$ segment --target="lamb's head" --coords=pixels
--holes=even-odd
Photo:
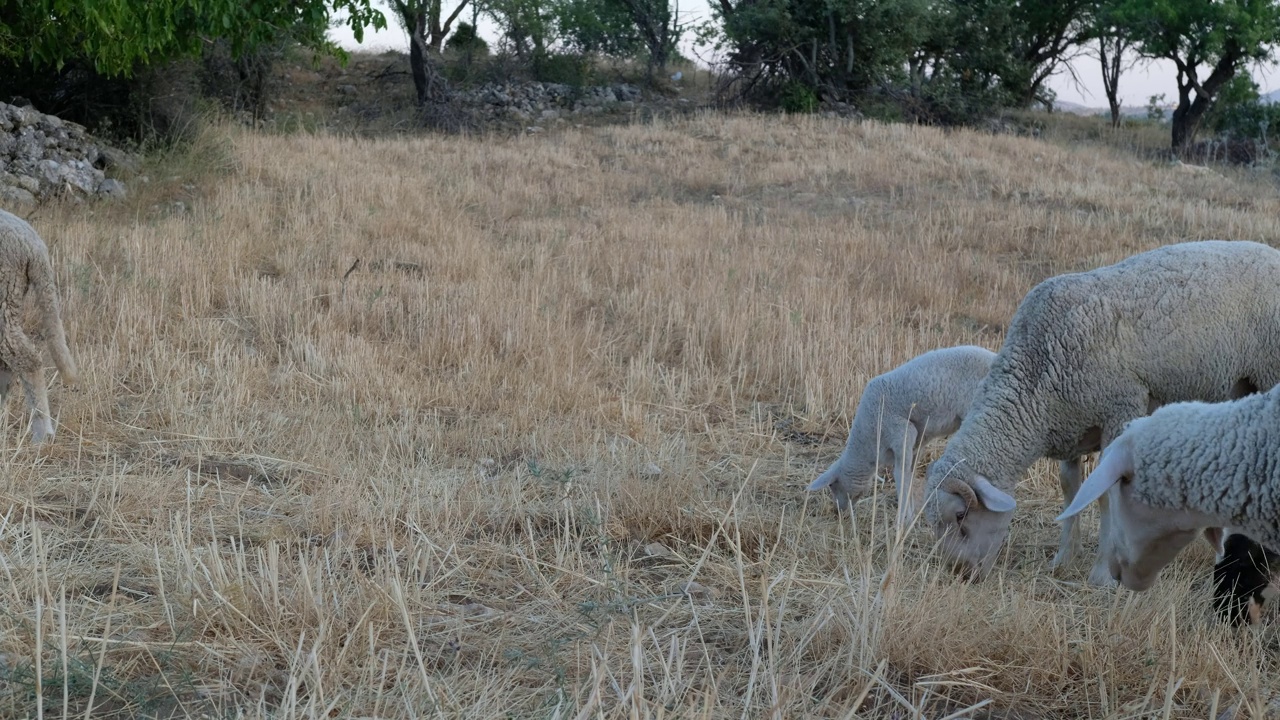
[[[830,488],[836,508],[843,511],[849,510],[856,498],[851,499],[846,484],[841,481],[838,462],[817,477],[806,489],[810,492],[816,491],[826,487]]]
[[[1008,531],[1016,503],[1010,495],[994,486],[987,477],[968,468],[966,464],[955,460],[945,453],[931,465],[928,472],[925,520],[933,530],[944,559],[955,570],[971,579],[983,579],[994,564]]]
[[[1060,522],[1077,514],[1094,501],[1106,495],[1106,512],[1110,513],[1110,540],[1106,558],[1112,577],[1128,590],[1143,591],[1153,586],[1162,570],[1189,544],[1206,529],[1223,526],[1223,520],[1199,511],[1152,506],[1143,500],[1140,486],[1144,479],[1135,478],[1132,459],[1132,439],[1125,432],[1104,451],[1098,466],[1081,485],[1070,505],[1056,518]],[[1159,477],[1152,480],[1165,485],[1177,482],[1177,478]]]
[[[854,467],[867,464],[851,462],[847,456],[851,453],[847,452],[806,487],[809,492],[818,491],[825,487],[830,489],[837,509],[847,511],[867,493],[875,479],[876,466],[864,467]]]

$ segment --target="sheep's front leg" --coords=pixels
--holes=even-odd
[[[35,378],[20,377],[31,417],[31,429],[33,443],[39,444],[53,439],[55,433],[48,404],[47,393],[41,374],[35,372]]]
[[[893,455],[896,461],[893,469],[897,493],[898,511],[898,522],[904,526],[908,524],[920,508],[923,494],[923,486],[914,479],[914,451],[918,436],[915,426],[908,422],[901,433],[894,436],[895,447]]]
[[[1087,584],[1101,587],[1112,587],[1118,584],[1110,572],[1109,559],[1113,551],[1111,535],[1111,519],[1108,494],[1104,493],[1098,500],[1100,521],[1099,536],[1099,548],[1097,556],[1088,576]]]
[[[1204,528],[1203,535],[1206,540],[1214,550],[1215,564],[1222,561],[1225,551],[1225,539],[1229,532],[1229,528],[1217,527],[1219,528]]]
[[[1,363],[0,365],[0,414],[3,414],[4,408],[7,401],[14,373]],[[7,424],[4,424],[5,430],[1,431],[7,436]]]
[[[1080,533],[1078,523],[1078,515],[1074,515],[1063,523],[1058,549],[1050,565],[1051,569],[1057,569],[1070,563],[1080,548]],[[1082,466],[1081,457],[1060,462],[1060,484],[1062,492],[1064,509],[1070,505],[1082,481]]]

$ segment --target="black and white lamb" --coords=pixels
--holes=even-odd
[[[1225,538],[1222,556],[1215,564],[1214,579],[1213,606],[1223,620],[1234,627],[1244,624],[1254,625],[1259,623],[1265,601],[1280,592],[1280,553],[1274,552],[1253,541],[1244,534],[1232,533]]]
[[[1070,502],[1079,486],[1083,456],[1107,446],[1129,420],[1143,416],[1164,404],[1186,400],[1223,401],[1273,387],[1280,379],[1280,251],[1256,242],[1211,240],[1167,245],[1091,271],[1054,276],[1035,286],[1019,305],[1002,346],[963,423],[927,472],[925,519],[939,539],[943,556],[959,570],[978,578],[989,571],[1007,534],[1015,504],[1012,492],[1028,468],[1040,457],[1060,460],[1064,504]],[[1074,520],[1064,525],[1054,566],[1065,564],[1078,549],[1079,537]],[[1093,585],[1113,584],[1101,552],[1088,577]],[[1099,537],[1101,551],[1108,542],[1108,514],[1103,511]],[[1220,530],[1209,532],[1210,543],[1220,542]]]
[[[1101,559],[1111,576],[1123,586],[1137,592],[1152,587],[1160,571],[1205,528],[1226,527],[1267,548],[1280,548],[1280,386],[1267,391],[1227,402],[1179,402],[1163,406],[1148,416],[1132,420],[1103,453],[1097,468],[1090,474],[1058,520],[1071,518],[1095,500],[1105,499],[1111,518],[1111,545]]]
[[[7,397],[13,375],[17,375],[25,391],[27,405],[32,413],[31,426],[33,441],[37,443],[53,439],[55,433],[50,413],[43,367],[38,350],[21,326],[22,306],[28,290],[32,291],[38,308],[44,337],[63,382],[74,385],[77,381],[77,370],[66,343],[53,271],[45,243],[29,224],[13,214],[0,210],[0,337],[0,408]]]
[[[959,426],[979,384],[988,371],[995,352],[978,346],[965,345],[928,351],[869,381],[862,394],[841,457],[807,487],[810,492],[829,486],[837,508],[844,510],[868,495],[878,472],[883,468],[892,468],[897,490],[899,522],[908,522],[917,512],[922,502],[923,486],[914,479],[914,456],[931,439],[951,436]]]

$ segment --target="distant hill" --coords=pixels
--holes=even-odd
[[[1101,115],[1109,116],[1109,107],[1090,107],[1066,101],[1058,101],[1053,104],[1056,111],[1085,116]],[[1121,114],[1126,117],[1136,117],[1145,118],[1147,114],[1147,106],[1127,106],[1121,105]],[[1174,106],[1172,103],[1165,105],[1166,117],[1172,112]],[[1277,99],[1280,100],[1280,91],[1276,91]]]

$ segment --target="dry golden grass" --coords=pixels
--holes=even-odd
[[[1237,717],[1259,717],[1279,686],[1275,627],[1240,633],[1221,626],[1208,607],[1211,553],[1199,542],[1146,594],[1083,588],[1087,558],[1056,579],[1046,569],[1057,539],[1056,467],[1042,460],[1019,491],[1021,507],[997,578],[970,586],[935,568],[926,530],[895,538],[887,496],[864,502],[844,521],[804,485],[838,454],[864,382],[927,348],[967,342],[998,348],[1006,321],[1031,285],[1054,273],[1090,268],[1163,243],[1214,236],[1269,241],[1280,236],[1280,195],[1268,176],[1188,174],[1097,147],[837,120],[709,116],[679,124],[602,128],[522,138],[355,140],[211,130],[188,178],[171,163],[122,206],[51,206],[31,219],[51,245],[82,387],[52,386],[61,433],[52,448],[32,450],[11,397],[0,502],[0,712],[8,716],[217,715],[252,717],[965,717],[1067,718],[1210,717],[1238,704]]]

